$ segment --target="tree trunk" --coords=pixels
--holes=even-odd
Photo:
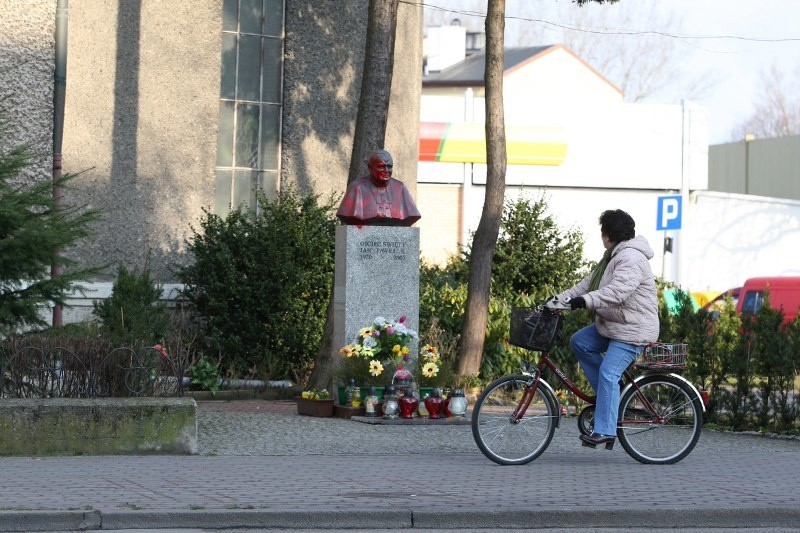
[[[491,279],[491,268],[501,221],[504,201],[506,162],[506,145],[504,125],[503,90],[505,0],[489,0],[486,24],[485,96],[486,119],[485,123],[487,150],[487,178],[485,199],[481,218],[473,239],[469,270],[468,291],[462,337],[457,356],[458,364],[457,373],[462,376],[479,373],[488,317]]]
[[[370,0],[369,13],[361,88],[348,179],[348,185],[367,172],[366,168],[367,158],[371,152],[384,148],[393,71],[395,38],[399,0]],[[310,388],[326,388],[331,386],[331,375],[339,356],[338,351],[339,347],[333,345],[333,285],[328,306],[325,330],[309,382]]]

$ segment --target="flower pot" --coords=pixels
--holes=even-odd
[[[302,398],[297,398],[297,409],[299,415],[303,415],[319,417],[332,417],[334,410],[334,400],[332,399],[314,400]]]

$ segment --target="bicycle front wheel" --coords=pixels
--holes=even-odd
[[[485,456],[500,465],[516,465],[528,463],[542,454],[553,438],[558,416],[555,405],[539,386],[533,391],[531,401],[523,416],[519,419],[514,415],[522,402],[530,377],[519,375],[501,378],[488,385],[477,401],[472,412],[472,432],[477,445]]]
[[[702,408],[701,401],[690,387],[680,379],[667,375],[649,375],[637,382],[639,391],[632,387],[624,395],[620,404],[621,415],[617,433],[620,442],[628,454],[638,461],[647,464],[671,464],[680,461],[690,453],[698,441],[702,426]]]

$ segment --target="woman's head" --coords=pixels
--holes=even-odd
[[[602,235],[605,235],[611,243],[615,244],[635,238],[635,220],[626,212],[618,209],[616,210],[606,210],[600,215],[599,220]]]

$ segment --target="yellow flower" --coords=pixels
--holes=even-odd
[[[363,338],[364,337],[371,336],[372,328],[370,327],[363,327],[359,332],[359,336]]]
[[[410,350],[409,349],[409,348],[404,346],[401,350],[401,353],[404,355],[408,354]]]
[[[370,363],[370,369],[369,371],[372,376],[376,377],[380,375],[383,371],[383,365],[377,360],[371,360]]]
[[[392,352],[396,354],[401,352],[401,348],[400,345],[394,345],[392,349]]]
[[[360,347],[348,344],[340,349],[339,352],[342,356],[347,358],[355,356],[359,352]]]
[[[427,362],[422,368],[422,375],[427,378],[434,377],[438,374],[439,367],[436,364],[432,362]]]
[[[429,353],[424,355],[425,360],[430,362],[434,362],[435,363],[439,361],[440,357],[437,353]]]
[[[373,349],[369,348],[362,348],[360,351],[360,357],[365,358],[370,358],[374,356],[374,352]]]

